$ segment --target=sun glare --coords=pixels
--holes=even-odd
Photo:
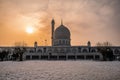
[[[32,26],[30,26],[26,28],[26,32],[30,34],[34,32],[34,30]]]

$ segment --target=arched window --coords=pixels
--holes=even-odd
[[[43,48],[44,53],[46,53],[46,47]]]
[[[39,48],[37,52],[39,53],[42,53],[42,50],[40,49]]]
[[[78,51],[80,54],[81,50],[81,47],[78,47]]]
[[[52,53],[52,50],[50,49],[46,52],[48,53]]]
[[[92,51],[93,53],[97,51],[95,49],[91,49],[91,53]]]
[[[33,51],[32,49],[28,52],[33,53],[34,53],[34,49]]]
[[[120,51],[117,49],[115,49],[114,52],[116,54],[120,54]]]
[[[83,49],[82,51],[83,53],[87,53],[89,51],[87,49]]]

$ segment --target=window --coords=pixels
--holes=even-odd
[[[32,57],[33,60],[39,59],[39,56],[35,55],[33,56]]]
[[[81,47],[78,47],[78,51],[80,54],[81,50]]]
[[[42,50],[40,49],[36,52],[41,53],[42,53]]]
[[[65,41],[63,39],[63,44],[65,44]]]
[[[33,53],[34,53],[34,50],[31,50],[28,52]]]
[[[91,49],[91,52],[96,52],[96,50],[95,49]]]
[[[120,51],[117,49],[115,49],[114,52],[116,54],[120,54]]]
[[[43,48],[44,52],[45,54],[46,52],[46,48]]]
[[[87,49],[83,49],[82,51],[83,53],[87,53],[88,52]]]

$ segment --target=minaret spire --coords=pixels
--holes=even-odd
[[[61,25],[63,25],[63,20],[61,18]]]
[[[53,47],[54,43],[54,37],[53,39],[54,31],[54,26],[55,24],[54,17],[51,22],[51,34],[52,44]]]

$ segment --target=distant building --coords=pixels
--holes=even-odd
[[[24,53],[23,58],[25,60],[102,60],[103,58],[102,54],[99,52],[98,51],[98,50],[96,46],[91,46],[91,42],[89,41],[88,41],[86,46],[72,46],[71,43],[71,34],[69,30],[66,26],[64,26],[62,22],[61,22],[60,26],[55,29],[54,30],[55,26],[55,23],[54,18],[51,22],[51,35],[52,43],[51,41],[52,46],[38,46],[37,42],[34,43],[34,47],[26,47],[27,51]],[[114,58],[120,57],[120,45],[119,47],[115,46],[110,46],[111,50],[112,48],[113,54],[116,57]],[[14,48],[14,47],[9,48],[5,47],[1,47],[0,50],[7,49],[8,49],[11,51],[11,55]]]

